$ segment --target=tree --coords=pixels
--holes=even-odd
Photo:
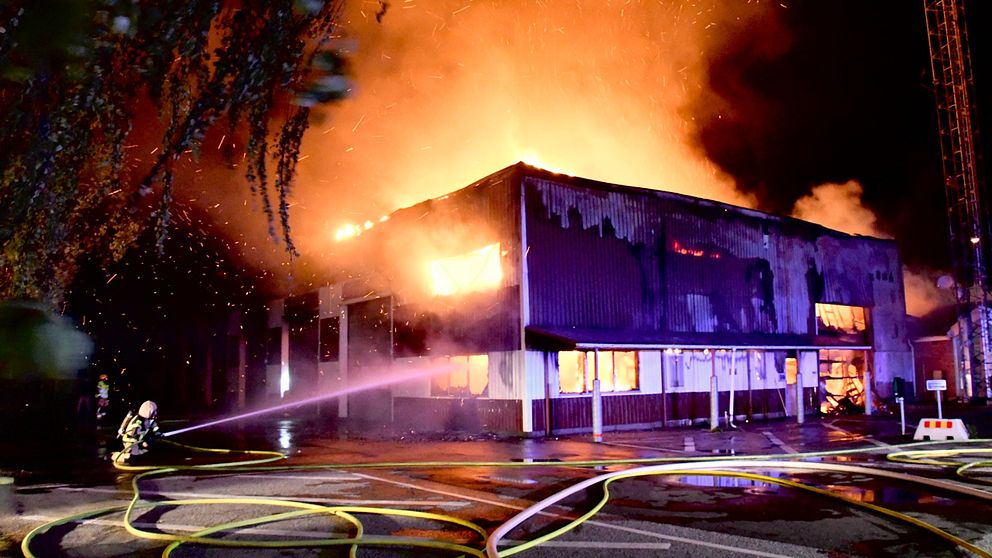
[[[245,158],[248,186],[261,200],[273,238],[282,239],[291,255],[295,253],[290,234],[287,196],[296,168],[300,143],[309,121],[309,106],[342,97],[348,89],[340,57],[332,48],[329,35],[341,11],[340,0],[79,0],[69,3],[52,0],[0,1],[0,294],[0,298],[32,298],[58,306],[84,258],[117,261],[144,231],[154,227],[160,246],[168,232],[175,171],[183,156],[197,156],[207,130],[224,125],[231,135],[247,133]],[[156,108],[164,131],[150,165],[139,165],[126,149],[142,109],[149,99]],[[273,108],[288,107],[288,116],[276,121]],[[269,163],[275,162],[274,176],[270,177]]]

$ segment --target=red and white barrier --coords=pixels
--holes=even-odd
[[[925,418],[920,421],[913,438],[915,440],[968,440],[969,436],[966,427],[961,419],[943,419]]]

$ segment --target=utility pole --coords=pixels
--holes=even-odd
[[[952,261],[957,303],[959,332],[961,339],[963,372],[971,373],[971,399],[992,401],[992,358],[990,354],[988,261],[990,244],[988,204],[983,187],[978,150],[978,132],[975,108],[973,78],[963,0],[924,0],[939,128],[948,216]]]

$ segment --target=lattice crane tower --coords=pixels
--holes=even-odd
[[[990,345],[989,309],[990,303],[987,264],[990,252],[989,216],[977,149],[978,133],[974,99],[973,78],[963,0],[924,0],[933,78],[936,98],[950,234],[950,243],[957,301],[961,351],[956,359],[961,365],[958,372],[971,375],[971,397],[992,402],[992,351]]]

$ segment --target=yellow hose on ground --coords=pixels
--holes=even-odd
[[[992,448],[973,449],[967,448],[954,448],[956,449],[932,450],[920,450],[893,452],[887,455],[887,459],[896,462],[921,465],[927,465],[944,468],[953,468],[956,475],[966,480],[987,485],[992,485],[992,479],[986,478],[992,475],[992,460],[980,460],[965,462],[958,460],[948,459],[958,457],[971,458],[977,456],[983,456],[992,457]],[[984,475],[977,474],[977,470],[986,470]]]
[[[470,462],[434,461],[415,462],[337,463],[315,465],[273,466],[267,464],[287,458],[281,452],[197,447],[164,440],[163,441],[198,452],[234,455],[261,456],[250,460],[186,466],[155,467],[114,464],[117,469],[140,473],[132,479],[133,498],[129,505],[98,509],[66,517],[43,525],[31,531],[21,543],[25,557],[34,558],[29,546],[35,537],[57,526],[124,510],[124,528],[137,537],[171,542],[162,553],[165,558],[181,544],[203,544],[229,547],[256,548],[261,547],[276,548],[349,545],[352,557],[360,544],[429,548],[463,553],[481,558],[487,555],[484,551],[445,540],[365,535],[360,520],[352,514],[377,514],[413,517],[457,525],[477,533],[490,550],[490,558],[515,554],[551,539],[547,535],[504,552],[493,551],[486,538],[485,530],[471,522],[452,516],[404,510],[347,506],[327,506],[269,498],[227,498],[141,502],[139,482],[144,478],[184,471],[260,472],[265,471],[381,468],[470,467],[593,467],[677,463],[683,462],[750,461],[772,458],[793,460],[879,452],[886,448],[870,447],[786,455],[693,457],[690,461],[683,458],[646,458],[550,462],[492,461]],[[296,511],[274,514],[212,526],[187,536],[144,531],[132,526],[132,514],[135,508],[184,505],[215,505],[220,504],[245,504],[300,508]],[[253,541],[222,539],[205,536],[224,531],[315,514],[325,514],[343,519],[354,526],[355,536],[333,536],[317,540]],[[836,498],[917,525],[983,557],[992,558],[992,554],[925,522],[885,508],[852,500],[816,487],[751,473],[692,470],[694,474],[743,477],[793,487]],[[940,461],[937,457],[962,454],[968,449],[931,450],[933,459],[919,457],[926,452],[894,452],[892,460],[948,467],[961,463]],[[604,500],[595,508],[561,530],[560,535],[595,514],[608,501],[608,490],[604,489]],[[904,449],[963,442],[959,441],[929,441],[892,446]],[[958,472],[989,462],[979,462],[960,467]],[[990,440],[973,440],[966,443],[988,443]],[[624,478],[641,475],[630,473],[616,478]],[[969,450],[975,454],[992,450]],[[670,474],[688,474],[685,470]],[[614,481],[611,477],[603,487]]]
[[[551,532],[506,550],[500,551],[490,558],[508,557],[558,537],[574,529],[598,513],[610,500],[609,485],[618,480],[651,475],[676,476],[704,476],[741,478],[799,489],[823,496],[841,500],[851,505],[865,508],[924,529],[983,558],[992,558],[992,553],[972,544],[929,523],[896,511],[869,503],[859,501],[808,484],[752,473],[710,470],[675,470],[645,472],[633,471],[628,474],[623,474],[610,477],[603,482],[603,496],[594,507],[575,520]]]

